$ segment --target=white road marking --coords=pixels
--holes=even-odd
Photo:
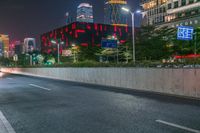
[[[13,78],[6,78],[9,80],[13,80]]]
[[[176,124],[168,122],[161,120],[156,120],[156,122],[170,126],[181,129],[187,131],[194,133],[200,133],[200,131],[198,130],[197,130],[183,126]]]
[[[0,133],[16,133],[14,129],[13,129],[11,125],[5,117],[1,111],[0,112]]]
[[[28,84],[31,86],[42,89],[49,91],[52,90],[44,87],[43,87],[33,84]]]

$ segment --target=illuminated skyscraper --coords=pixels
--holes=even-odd
[[[143,8],[143,25],[147,25],[164,26],[175,27],[185,25],[189,25],[193,26],[198,27],[200,23],[200,0],[141,0],[141,4]]]
[[[73,20],[69,12],[66,12],[65,17],[65,24],[67,25],[73,22]]]
[[[1,52],[1,55],[4,55],[4,57],[9,57],[9,36],[7,35],[0,34],[0,43],[1,47],[0,45],[1,49],[0,47],[1,51],[0,49]]]
[[[124,12],[124,15],[121,9],[122,7],[127,5],[127,1],[125,0],[105,0],[105,4],[104,11],[105,11],[104,15],[105,13],[104,18],[104,22],[105,24],[116,25],[126,26],[127,24],[127,16]]]
[[[25,53],[34,52],[32,51],[36,50],[36,40],[33,38],[25,38],[24,41],[24,48],[25,48],[23,52]]]
[[[77,11],[77,21],[80,22],[88,22],[93,23],[94,22],[93,19],[93,6],[87,3],[82,3],[78,6]]]

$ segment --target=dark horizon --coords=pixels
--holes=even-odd
[[[41,1],[37,0],[17,0],[19,1],[13,0],[2,0],[0,7],[0,11],[1,11],[0,15],[1,19],[0,24],[0,34],[8,34],[10,38],[11,41],[17,40],[21,40],[22,42],[25,37],[33,37],[37,39],[37,42],[39,42],[39,37],[41,34],[56,28],[61,27],[65,25],[65,12],[69,12],[74,19],[76,15],[76,9],[79,4],[83,2],[85,2],[89,3],[93,5],[94,21],[96,23],[103,23],[103,14],[102,16],[104,4],[103,0],[101,2],[97,0],[76,0],[76,2],[72,1],[58,0],[60,1],[50,0]],[[129,6],[134,8],[134,10],[140,8],[139,1],[140,0],[130,1],[132,0],[127,0]],[[136,15],[136,25],[139,26],[140,24],[140,17]],[[130,19],[129,22],[130,24]]]

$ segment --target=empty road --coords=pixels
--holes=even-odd
[[[200,133],[200,101],[177,98],[152,94],[130,91],[117,88],[99,86],[55,80],[25,76],[15,75],[6,75],[2,78],[0,78],[0,133]]]

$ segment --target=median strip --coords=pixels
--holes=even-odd
[[[49,91],[52,90],[44,87],[43,87],[33,84],[29,84],[30,86],[38,88]]]
[[[200,133],[200,131],[198,130],[197,130],[183,126],[176,124],[168,122],[161,120],[156,120],[157,123],[159,123],[173,127],[181,129],[189,132],[196,133]]]
[[[11,125],[1,111],[0,112],[0,133],[16,133],[14,129],[13,129]]]

